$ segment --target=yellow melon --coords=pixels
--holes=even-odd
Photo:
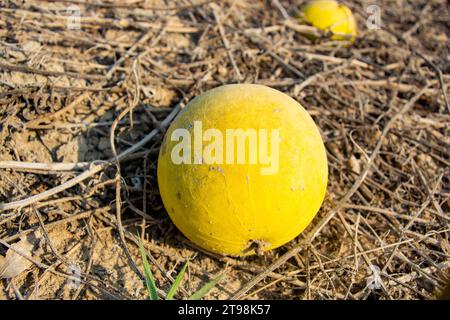
[[[222,86],[208,91],[192,100],[172,123],[167,131],[160,150],[157,173],[160,192],[165,207],[172,221],[185,236],[200,247],[216,253],[239,256],[272,249],[281,246],[299,235],[309,224],[320,208],[326,191],[328,172],[326,153],[319,131],[311,117],[299,103],[284,93],[262,85],[236,84]]]
[[[320,30],[331,33],[331,40],[354,40],[357,33],[357,27],[355,19],[350,9],[344,5],[332,0],[314,0],[301,7],[300,12],[300,19],[305,21]]]

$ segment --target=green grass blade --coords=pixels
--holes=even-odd
[[[185,273],[186,269],[188,265],[188,261],[186,261],[186,262],[181,270],[177,276],[175,280],[168,293],[167,292],[166,300],[172,300],[174,295],[180,284],[182,280]]]
[[[222,274],[218,276],[217,277],[206,284],[196,292],[187,299],[189,300],[199,300],[205,295],[221,280],[224,275]]]
[[[157,290],[153,275],[149,264],[147,258],[146,252],[141,241],[139,241],[139,247],[140,249],[143,262],[145,279],[147,289],[149,297],[152,300],[158,300],[158,297]]]

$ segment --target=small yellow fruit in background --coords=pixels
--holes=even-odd
[[[314,0],[309,2],[300,9],[301,14],[300,18],[318,29],[323,31],[332,33],[331,40],[354,40],[357,32],[357,27],[355,19],[350,9],[344,5],[332,0]]]
[[[158,161],[158,184],[164,205],[172,221],[185,236],[200,247],[216,253],[239,256],[272,249],[281,246],[299,235],[310,223],[320,208],[326,191],[328,172],[326,153],[319,131],[311,117],[301,105],[286,94],[266,86],[249,84],[223,85],[208,91],[190,101],[168,129],[162,144]],[[238,134],[229,140],[230,132],[237,133],[238,128],[246,140],[239,141]],[[239,146],[244,146],[245,156],[240,159]],[[220,141],[225,144],[220,151]]]

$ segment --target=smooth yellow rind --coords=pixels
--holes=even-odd
[[[332,32],[331,40],[354,40],[357,33],[357,27],[355,19],[350,9],[344,5],[332,0],[314,0],[309,2],[301,8],[302,19],[303,19],[310,24],[320,30]]]
[[[326,191],[328,172],[326,154],[320,134],[313,120],[300,104],[285,94],[262,85],[240,84],[222,86],[206,92],[191,101],[169,127],[162,144],[158,162],[158,181],[162,199],[169,216],[180,231],[189,239],[199,246],[207,250],[228,255],[242,255],[254,252],[248,250],[250,243],[256,241],[266,244],[265,250],[276,248],[291,240],[301,233],[311,221],[321,206]],[[258,164],[213,164],[174,164],[171,160],[171,151],[177,142],[170,139],[173,130],[181,127],[192,131],[193,121],[202,121],[204,130],[215,127],[223,132],[227,129],[279,129],[280,134],[279,151],[279,172],[273,175],[261,175],[261,168],[267,166]]]

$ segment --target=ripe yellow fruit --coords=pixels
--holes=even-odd
[[[266,86],[249,84],[223,85],[206,92],[190,101],[168,129],[162,144],[158,161],[158,184],[164,205],[170,217],[179,230],[189,239],[206,250],[222,254],[239,256],[272,249],[281,246],[294,238],[304,230],[319,210],[326,192],[328,169],[325,148],[318,129],[306,110],[297,102],[286,94]],[[221,142],[225,143],[220,151]],[[184,149],[179,147],[184,143]],[[238,150],[244,150],[244,155]]]
[[[355,19],[350,9],[344,5],[332,0],[314,0],[309,2],[301,8],[301,18],[308,23],[320,30],[332,33],[331,40],[354,40],[357,33],[357,27]]]

